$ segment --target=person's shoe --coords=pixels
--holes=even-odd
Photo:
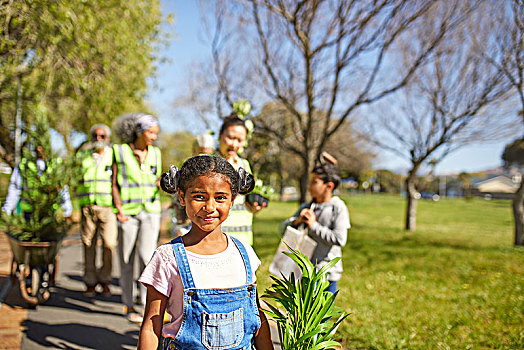
[[[100,283],[100,284],[102,288],[102,296],[107,297],[111,297],[111,292],[108,284],[106,283]]]
[[[96,292],[95,289],[96,285],[88,285],[86,288],[85,293],[84,291],[84,296],[89,297],[94,297]]]
[[[139,324],[142,323],[143,319],[143,316],[137,312],[134,308],[129,308],[125,306],[124,307],[124,312],[126,317],[130,322]]]

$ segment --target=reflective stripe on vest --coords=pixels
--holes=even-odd
[[[82,181],[79,185],[77,191],[78,202],[80,206],[86,206],[95,204],[106,207],[112,207],[112,172],[113,152],[113,148],[109,148],[104,151],[97,167],[91,152],[85,152],[82,159],[83,177]]]
[[[156,147],[148,146],[148,152],[143,164],[140,166],[132,150],[128,144],[113,145],[115,157],[118,167],[118,172],[117,179],[120,189],[120,193],[122,204],[122,210],[125,215],[137,215],[143,208],[148,212],[161,213],[161,206],[159,192],[158,188],[156,184],[161,172],[161,159],[160,150]]]

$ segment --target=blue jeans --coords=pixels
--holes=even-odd
[[[330,292],[332,293],[335,293],[338,289],[338,281],[329,281],[329,285],[327,289],[325,290]]]
[[[181,326],[175,338],[163,338],[162,349],[207,350],[246,349],[252,349],[254,341],[254,335],[261,325],[256,296],[256,284],[252,283],[237,288],[219,289],[196,289],[194,283],[181,237],[177,237],[171,243],[173,247],[184,289],[183,302],[184,306],[183,319]],[[248,257],[244,247],[237,239],[233,239],[243,258],[246,267],[247,281],[252,281],[252,273]]]

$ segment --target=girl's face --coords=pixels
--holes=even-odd
[[[311,173],[309,179],[308,190],[312,198],[319,202],[323,202],[328,194],[331,192],[331,187],[330,189],[329,183],[325,183],[317,174]]]
[[[154,142],[157,138],[160,130],[158,125],[154,125],[148,129],[137,137],[142,138],[146,145],[147,146],[153,145]]]
[[[225,129],[219,137],[219,150],[223,157],[227,160],[234,159],[239,151],[244,145],[247,135],[247,131],[245,127],[240,125],[234,125]]]
[[[180,189],[179,194],[181,204],[186,207],[186,213],[193,224],[192,231],[196,230],[208,234],[214,232],[221,233],[221,223],[227,219],[234,200],[231,190],[231,186],[224,175],[213,173],[210,175],[203,175],[196,178],[190,183],[184,194]]]

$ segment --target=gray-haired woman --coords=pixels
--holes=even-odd
[[[138,323],[142,321],[142,316],[134,307],[133,289],[135,256],[138,260],[139,274],[152,256],[158,241],[160,225],[161,205],[159,193],[159,183],[161,172],[161,157],[160,150],[153,145],[159,133],[159,126],[158,121],[154,116],[144,113],[134,113],[121,116],[117,120],[114,127],[114,132],[124,143],[113,145],[114,155],[112,184],[113,200],[117,210],[120,266],[121,266],[120,286],[122,290],[122,302],[124,306],[124,312],[130,321]],[[146,288],[140,285],[140,292],[141,304],[145,305]]]

